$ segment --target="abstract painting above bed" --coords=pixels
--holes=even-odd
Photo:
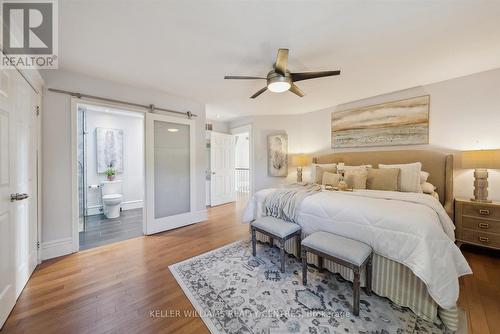
[[[332,113],[331,122],[331,144],[332,148],[345,148],[360,147],[406,145],[425,144],[429,144],[429,107],[430,95],[395,101],[343,111],[337,111]]]

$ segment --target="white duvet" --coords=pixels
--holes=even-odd
[[[454,241],[454,227],[453,223],[438,200],[431,196],[425,194],[367,190],[358,190],[353,192],[322,191],[305,198],[298,211],[297,221],[301,225],[303,233],[307,235],[317,231],[326,231],[361,241],[372,246],[375,253],[405,265],[425,283],[432,298],[443,308],[455,307],[459,293],[458,277],[473,273]],[[256,193],[249,202],[244,213],[244,221],[249,222],[263,215],[265,196],[276,189],[265,189]]]

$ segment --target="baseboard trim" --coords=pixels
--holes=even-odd
[[[143,200],[134,200],[132,201],[128,201],[122,202],[121,206],[123,211],[135,209],[143,208],[144,204]],[[102,209],[102,205],[96,205],[94,206],[89,206],[87,209],[87,215],[89,216],[101,214],[103,213]]]
[[[143,200],[136,200],[132,201],[127,201],[122,203],[122,209],[123,211],[135,209],[143,208],[144,204],[143,205]]]
[[[74,247],[73,243],[72,238],[64,238],[46,242],[42,243],[41,250],[41,257],[42,261],[69,254],[74,253]]]

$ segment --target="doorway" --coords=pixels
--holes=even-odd
[[[196,209],[197,190],[196,186],[195,121],[190,113],[186,113],[187,119],[177,116],[169,116],[168,112],[180,114],[175,111],[158,111],[131,103],[119,101],[110,102],[105,98],[83,98],[71,97],[72,161],[72,240],[75,252],[143,235],[148,235],[206,220],[206,211]],[[90,112],[99,114],[98,119],[107,121],[91,123]],[[135,125],[132,130],[123,123],[125,119],[134,119]]]
[[[78,223],[79,251],[136,237],[143,235],[144,177],[144,113],[137,112],[88,103],[77,103],[77,133]]]
[[[244,207],[247,203],[253,191],[253,175],[252,171],[253,167],[253,154],[252,126],[250,125],[243,126],[231,129],[231,133],[234,137],[235,155],[235,180],[236,202],[238,207]]]
[[[249,133],[243,132],[234,135],[235,141],[235,179],[236,201],[242,203],[247,203],[250,192],[250,152]]]

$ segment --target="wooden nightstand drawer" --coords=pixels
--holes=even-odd
[[[493,233],[499,233],[500,235],[500,221],[485,219],[476,218],[468,217],[464,216],[462,219],[463,228],[473,230],[486,232]]]
[[[489,205],[485,205],[474,203],[463,203],[462,212],[463,215],[476,217],[483,218],[500,219],[500,207],[496,206]]]
[[[458,246],[465,243],[500,249],[500,202],[484,203],[480,203],[465,199],[455,199],[455,223],[456,227],[455,234]]]
[[[463,241],[465,241],[490,247],[500,248],[500,235],[496,234],[488,233],[464,229],[462,237]]]

